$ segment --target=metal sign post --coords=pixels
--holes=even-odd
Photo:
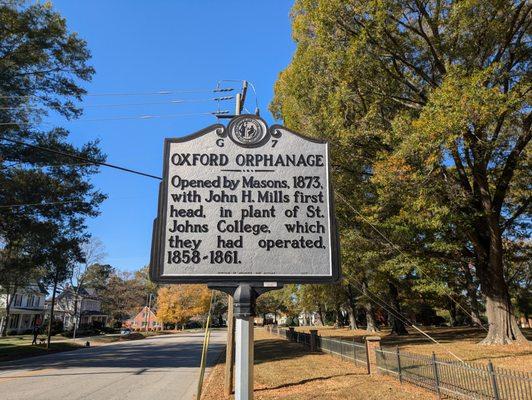
[[[255,301],[253,290],[249,284],[240,284],[236,290],[234,296],[235,311],[234,313],[236,320],[235,333],[236,341],[235,369],[236,381],[235,400],[248,400],[253,399],[253,374],[254,368],[253,364],[254,358],[254,326],[253,321]]]
[[[209,288],[225,292],[232,296],[234,300],[234,315],[236,320],[235,335],[236,339],[235,364],[235,400],[253,400],[254,350],[254,321],[256,300],[258,296],[268,291],[282,288],[282,286],[272,282],[264,286],[264,284],[250,283],[242,283],[237,286],[225,283],[209,284]]]
[[[236,381],[235,400],[248,400],[253,399],[253,376],[254,368],[253,364],[254,358],[254,336],[253,317],[236,317],[236,325],[235,329],[236,339],[236,348],[235,367]]]
[[[267,126],[266,121],[255,115],[239,115],[231,119],[227,127],[220,124],[214,125],[192,135],[165,140],[163,178],[159,192],[158,214],[153,227],[152,253],[150,263],[150,276],[153,281],[163,283],[201,283],[233,295],[236,321],[236,400],[252,399],[253,369],[253,318],[256,298],[266,291],[280,288],[285,283],[333,283],[339,279],[339,248],[329,170],[328,142],[303,136],[280,125]]]

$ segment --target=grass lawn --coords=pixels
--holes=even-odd
[[[309,354],[308,350],[298,343],[291,343],[283,339],[272,336],[258,328],[255,332],[255,382],[254,395],[257,400],[266,399],[278,399],[305,400],[310,399],[335,400],[345,399],[356,400],[362,399],[367,400],[417,400],[421,399],[428,400],[437,399],[432,393],[409,385],[402,385],[396,380],[383,376],[368,376],[365,369],[349,362],[345,362],[326,354]],[[206,381],[202,400],[209,400],[232,399],[233,396],[224,398],[223,393],[224,369],[223,358],[219,364],[215,367]]]
[[[4,338],[0,338],[0,362],[5,361],[10,361],[18,359],[64,351],[74,350],[83,346],[79,343],[71,342],[63,342],[53,343],[53,337],[50,349],[46,349],[46,345],[31,345],[32,336],[28,335],[24,335],[22,336],[9,336]]]
[[[506,346],[498,345],[486,346],[477,344],[484,338],[486,332],[478,328],[462,327],[422,327],[423,330],[440,342],[442,346],[436,344],[412,328],[407,328],[410,334],[406,336],[390,335],[389,329],[384,329],[376,334],[382,337],[381,345],[385,347],[390,346],[398,346],[402,350],[410,352],[429,355],[435,352],[438,357],[453,358],[446,350],[450,350],[464,361],[486,363],[491,360],[495,366],[530,372],[532,363],[532,344],[524,345],[510,345]],[[346,328],[335,328],[327,327],[315,327],[321,336],[333,336],[353,340],[362,342],[364,337],[369,335],[365,330],[350,330]],[[532,339],[532,329],[522,330],[530,341]],[[308,332],[309,327],[297,327],[295,331]]]

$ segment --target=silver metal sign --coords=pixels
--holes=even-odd
[[[165,283],[198,282],[314,282],[324,283],[336,281],[339,277],[339,251],[332,195],[330,187],[328,142],[305,137],[277,124],[268,128],[265,122],[255,115],[242,115],[232,119],[228,126],[214,125],[194,134],[180,138],[166,139],[164,149],[164,172],[159,194],[158,216],[154,224],[152,251],[150,266],[152,280]]]

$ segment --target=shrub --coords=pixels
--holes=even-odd
[[[56,335],[61,333],[64,332],[64,328],[63,321],[58,319],[54,319],[52,322],[51,327],[51,335]],[[41,326],[40,331],[43,332],[47,332],[48,326],[48,321],[45,321],[43,325]]]
[[[136,340],[143,339],[146,337],[142,334],[137,332],[133,332],[128,335],[125,335],[121,336],[122,340]]]
[[[102,327],[100,331],[107,334],[112,333],[116,333],[120,331],[120,326],[119,328],[109,327],[104,327],[106,326]]]

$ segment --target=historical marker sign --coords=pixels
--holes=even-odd
[[[168,283],[189,282],[251,282],[255,281],[292,282],[333,282],[339,278],[339,252],[329,174],[328,143],[305,137],[278,125],[268,128],[263,120],[253,115],[242,115],[232,119],[227,128],[222,125],[214,125],[194,134],[185,137],[165,140],[164,157],[164,173],[159,195],[158,216],[154,223],[151,264],[151,280]]]

